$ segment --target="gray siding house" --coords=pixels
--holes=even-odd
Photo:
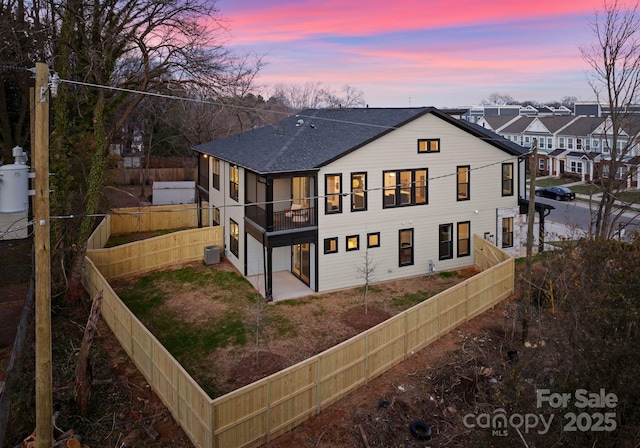
[[[262,277],[265,298],[271,298],[275,273],[284,271],[309,287],[310,291],[323,292],[365,284],[362,273],[366,258],[375,269],[368,280],[377,282],[411,277],[437,271],[461,268],[473,264],[473,234],[479,234],[515,255],[519,249],[519,201],[524,191],[524,148],[472,123],[457,119],[435,108],[358,108],[354,109],[312,109],[289,116],[278,123],[193,147],[199,160],[198,201],[202,207],[211,209],[211,224],[225,226],[225,256],[246,277]]]

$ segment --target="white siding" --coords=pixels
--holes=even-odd
[[[220,160],[220,190],[217,190],[211,186],[209,198],[211,206],[219,207],[220,211],[220,223],[224,228],[225,256],[236,268],[240,273],[244,273],[244,208],[241,203],[230,198],[229,193],[229,165],[227,162]],[[233,219],[239,226],[239,248],[237,257],[231,253],[229,243],[229,230],[230,219]],[[239,192],[238,197],[240,201],[243,201],[244,195],[244,170],[239,168]]]
[[[376,268],[373,281],[382,281],[424,274],[428,272],[430,260],[435,264],[436,272],[471,265],[473,256],[457,257],[457,222],[470,221],[471,234],[497,233],[497,209],[517,206],[517,190],[513,196],[501,197],[501,178],[502,162],[514,162],[514,189],[517,188],[517,158],[506,153],[429,114],[320,169],[319,177],[320,195],[324,194],[324,175],[328,173],[343,173],[343,193],[349,193],[350,173],[366,171],[368,192],[367,211],[350,212],[349,196],[344,197],[342,214],[324,215],[324,200],[319,200],[319,245],[322,249],[325,238],[338,237],[338,253],[325,255],[321,250],[319,257],[319,291],[362,285],[365,281],[358,275],[358,268],[362,269],[368,232],[380,232],[380,247],[368,250]],[[382,208],[382,194],[383,170],[427,168],[430,181],[428,185],[429,204],[387,209]],[[399,267],[398,230],[414,228],[414,265]],[[454,259],[440,261],[438,247],[438,225],[452,223],[454,227]],[[456,169],[457,165],[470,165],[470,201],[456,201]],[[440,138],[440,153],[417,153],[417,141],[421,138]],[[346,252],[346,235],[360,235],[360,250]]]

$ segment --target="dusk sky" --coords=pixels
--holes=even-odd
[[[346,84],[363,91],[366,103],[371,107],[394,107],[417,106],[454,107],[475,105],[495,92],[511,95],[516,100],[549,101],[572,95],[583,101],[593,100],[594,96],[586,81],[587,66],[578,50],[593,43],[595,37],[589,26],[596,10],[602,10],[602,0],[539,0],[535,1],[473,0],[314,0],[218,0],[217,5],[229,28],[229,46],[235,50],[263,56],[267,64],[256,81],[266,88],[279,83],[288,84],[320,83],[337,91]]]

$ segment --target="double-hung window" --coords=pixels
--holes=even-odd
[[[444,260],[453,258],[453,224],[443,224],[439,226],[439,259]]]
[[[231,253],[237,257],[239,257],[239,224],[232,219],[230,219],[229,233],[230,235],[230,249]]]
[[[413,229],[400,229],[399,232],[399,266],[405,266],[414,264],[414,252],[413,233]]]
[[[337,213],[341,213],[342,209],[342,197],[341,193],[342,189],[341,174],[329,174],[325,176],[325,214]]]
[[[212,158],[212,176],[213,186],[216,190],[220,190],[220,160],[216,157]]]
[[[466,165],[467,166],[457,166],[457,201],[467,200],[471,199],[470,198],[470,166]]]
[[[351,176],[351,211],[362,211],[367,209],[367,202],[366,179],[366,173],[352,173]]]
[[[513,163],[502,163],[502,196],[511,196],[514,194],[513,189],[514,185],[513,170],[514,168]],[[542,163],[544,161],[541,159]]]
[[[468,221],[457,223],[457,257],[470,256],[470,222]]]
[[[513,247],[513,217],[502,218],[502,248],[509,248]]]
[[[239,171],[238,166],[234,165],[229,165],[229,187],[230,189],[229,194],[232,199],[238,201],[239,191]]]

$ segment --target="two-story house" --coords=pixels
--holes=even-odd
[[[265,297],[271,298],[275,272],[286,271],[317,293],[364,284],[363,269],[369,265],[369,281],[386,281],[468,266],[473,263],[473,234],[480,234],[515,255],[519,249],[519,199],[524,191],[523,148],[481,127],[453,117],[435,108],[360,108],[308,110],[288,117],[277,123],[193,147],[199,159],[198,193],[200,205],[211,208],[211,223],[225,226],[225,256],[245,276],[263,276]]]

